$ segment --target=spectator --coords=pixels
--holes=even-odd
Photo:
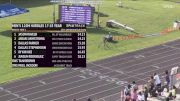
[[[152,90],[153,92],[155,81],[154,83],[154,78],[155,77],[151,76],[149,81],[148,82],[148,90],[151,96],[152,96]]]
[[[125,87],[124,91],[125,99],[125,101],[130,101],[130,97],[131,89],[131,85],[129,84]]]
[[[172,94],[172,99],[175,99],[176,97],[176,87],[174,85],[173,88],[171,92]]]
[[[138,95],[137,94],[137,90],[134,89],[131,93],[131,101],[137,101]]]
[[[165,71],[165,75],[166,85],[169,90],[170,82],[170,77],[168,71],[168,70]]]
[[[89,97],[87,101],[92,101]]]
[[[144,101],[147,101],[148,95],[148,88],[146,86],[144,89]]]
[[[161,87],[161,81],[158,74],[154,73],[155,86]]]
[[[131,85],[132,90],[136,90],[137,92],[138,88],[138,87],[135,81],[133,81]]]
[[[138,95],[138,101],[145,101],[144,93],[143,95],[142,92],[139,92]]]
[[[157,97],[157,93],[155,88],[153,88],[153,90],[151,92],[151,97]]]
[[[164,97],[165,95],[166,100],[164,101],[169,101],[170,99],[170,94],[168,89],[166,88],[164,88],[163,93]]]
[[[158,91],[158,95],[161,95],[161,90],[162,92],[161,85],[161,81],[158,74],[154,73],[155,86],[155,90]]]

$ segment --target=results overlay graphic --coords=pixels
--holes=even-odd
[[[48,23],[44,24],[36,23],[20,23],[15,23],[13,24],[12,25],[12,66],[15,67],[64,67],[68,68],[79,67],[86,67],[86,25],[84,24],[56,24]]]

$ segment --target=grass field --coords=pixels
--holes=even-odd
[[[126,24],[136,30],[136,32],[143,34],[150,34],[157,33],[164,29],[172,26],[174,20],[180,20],[180,4],[175,2],[180,0],[172,0],[173,2],[166,0],[138,0],[134,1],[130,0],[123,0],[124,8],[117,7],[116,4],[118,0],[104,0],[103,4],[100,6],[100,10],[101,18],[100,16],[101,24],[101,29],[95,29],[97,14],[94,15],[94,22],[92,26],[88,27],[87,44],[87,62],[93,61],[115,55],[133,51],[144,48],[160,44],[171,40],[180,39],[180,32],[174,32],[164,36],[158,37],[141,38],[130,40],[118,41],[114,43],[109,43],[109,48],[105,48],[101,45],[102,41],[102,37],[110,31],[113,35],[125,36],[123,35],[134,34],[122,29],[111,29],[105,27],[105,22],[110,19],[113,19],[124,24]],[[52,22],[52,16],[53,6],[49,2],[49,0],[14,0],[13,3],[22,7],[26,8],[31,11],[28,13],[16,16],[0,19],[0,83],[2,83],[26,77],[30,77],[35,75],[57,70],[57,69],[48,68],[40,69],[16,69],[11,67],[11,23],[48,23]],[[7,2],[9,0],[0,0],[0,4]]]

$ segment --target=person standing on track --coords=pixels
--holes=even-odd
[[[161,91],[161,81],[159,75],[156,73],[154,73],[155,86],[156,91],[158,91],[158,95],[160,95]]]
[[[159,75],[156,73],[154,73],[155,86],[161,87],[161,81]]]
[[[168,70],[165,71],[165,75],[166,85],[169,90],[170,84],[170,77],[168,71]]]

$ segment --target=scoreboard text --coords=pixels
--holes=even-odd
[[[69,68],[74,67],[86,67],[86,25],[84,24],[50,24],[52,23],[42,24],[31,23],[29,24],[21,24],[16,23],[12,24],[12,66],[15,67],[65,67]]]

